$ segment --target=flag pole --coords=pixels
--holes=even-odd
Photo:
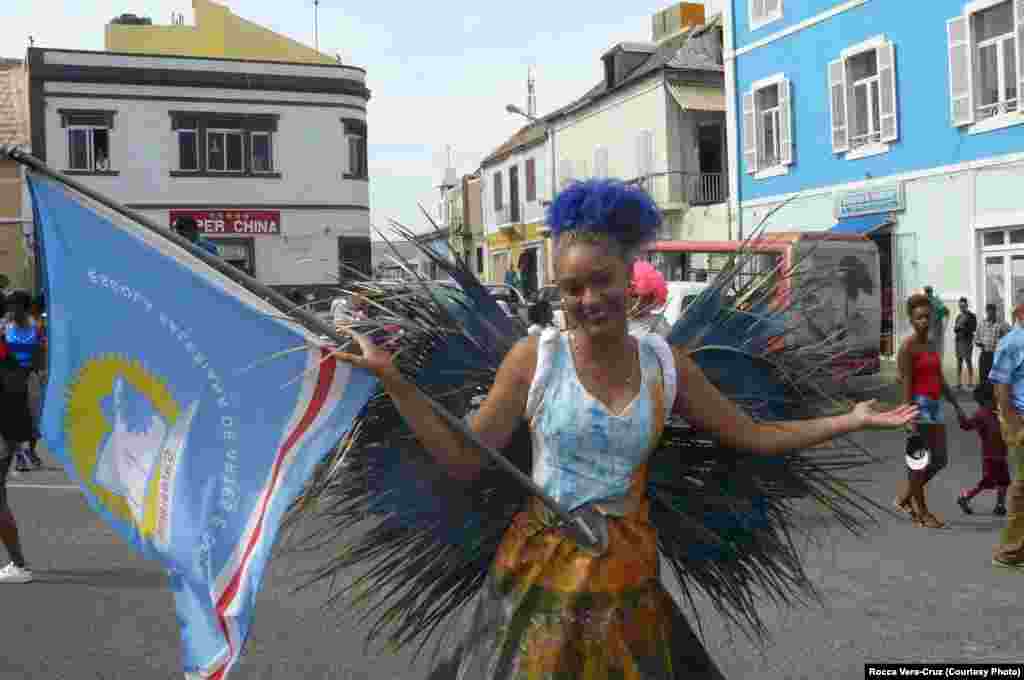
[[[310,312],[296,305],[281,294],[233,266],[193,244],[173,231],[128,208],[96,191],[60,173],[15,145],[0,144],[0,158],[8,158],[24,165],[34,171],[61,183],[104,206],[133,220],[149,231],[171,241],[214,269],[299,322],[310,331],[329,338],[340,346],[351,340]],[[509,473],[532,494],[541,499],[570,529],[574,529],[584,543],[594,547],[600,545],[597,536],[582,517],[573,515],[498,451],[484,444],[462,419],[457,417],[417,387],[421,395],[450,427],[464,437],[505,471]]]

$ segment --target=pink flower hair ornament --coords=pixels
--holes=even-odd
[[[632,288],[635,295],[648,305],[660,306],[667,302],[668,290],[664,276],[648,262],[639,260],[634,263],[632,275]]]

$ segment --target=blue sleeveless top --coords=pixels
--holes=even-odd
[[[533,480],[562,505],[572,509],[597,501],[613,501],[627,497],[634,472],[645,462],[658,443],[675,399],[676,381],[674,360],[668,344],[659,335],[647,334],[638,337],[642,380],[638,394],[622,413],[616,414],[586,391],[577,376],[567,334],[548,327],[542,332],[538,346],[537,366],[529,394],[526,413],[533,442]]]
[[[40,339],[37,326],[33,323],[27,328],[21,328],[12,323],[8,323],[4,330],[4,339],[10,353],[17,361],[19,365],[25,368],[31,368],[33,356],[40,346]]]

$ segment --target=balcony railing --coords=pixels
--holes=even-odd
[[[1016,112],[1018,108],[1018,102],[1016,98],[1012,98],[1001,102],[995,102],[990,104],[977,107],[976,112],[976,116],[978,120],[982,120],[1000,115]]]
[[[728,183],[724,173],[700,173],[695,175],[687,175],[688,184],[687,193],[688,202],[692,205],[707,205],[725,202],[728,194]]]
[[[691,205],[708,205],[725,202],[728,197],[728,179],[726,173],[689,173],[677,171],[657,173],[629,180],[630,183],[638,184],[647,190],[658,204],[664,206],[672,204],[687,203]]]

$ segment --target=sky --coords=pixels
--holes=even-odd
[[[459,176],[477,169],[481,160],[524,124],[524,119],[504,111],[509,102],[526,109],[528,67],[534,66],[537,111],[540,116],[584,94],[602,78],[600,55],[618,42],[651,40],[651,15],[676,3],[666,0],[633,0],[624,3],[558,2],[538,0],[492,3],[451,0],[430,3],[359,0],[319,0],[319,50],[366,69],[371,96],[367,110],[371,222],[384,230],[392,218],[421,233],[431,228],[417,205],[434,211],[450,146],[452,162]],[[103,50],[104,25],[123,12],[151,17],[155,24],[170,24],[172,12],[184,13],[186,23],[192,23],[191,0],[4,0],[0,25],[0,57],[23,57],[31,35],[36,47]],[[311,46],[314,42],[313,0],[224,0],[225,4],[237,15]],[[708,17],[724,0],[705,0]]]

